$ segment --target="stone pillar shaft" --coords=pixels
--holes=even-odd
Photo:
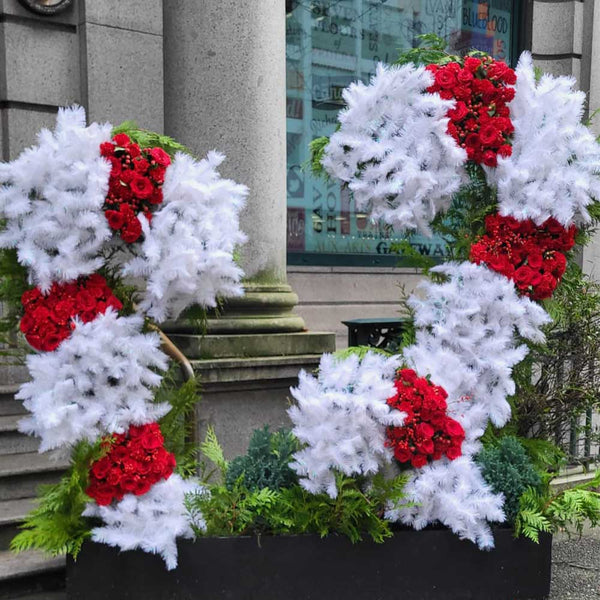
[[[286,282],[286,181],[285,58],[285,4],[279,0],[263,0],[259,2],[178,0],[164,3],[165,107],[165,132],[183,143],[200,157],[215,148],[228,157],[221,167],[222,174],[248,186],[251,191],[240,221],[249,241],[241,250],[241,265],[245,273],[246,297],[228,302],[221,319],[209,320],[208,333],[292,332],[303,330],[303,320],[291,312],[298,299]],[[185,323],[179,323],[170,329],[185,327]]]

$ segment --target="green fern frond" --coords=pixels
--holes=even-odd
[[[213,427],[209,426],[207,430],[205,440],[200,445],[200,452],[209,460],[216,465],[220,472],[224,481],[225,476],[226,476],[229,464],[224,455],[223,450],[219,442]]]

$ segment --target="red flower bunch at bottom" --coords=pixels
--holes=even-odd
[[[73,319],[77,317],[85,323],[91,321],[110,307],[118,311],[123,305],[113,293],[102,276],[94,274],[88,277],[83,277],[74,282],[63,284],[54,283],[48,293],[44,295],[39,288],[30,289],[23,294],[21,300],[25,312],[20,323],[20,329],[32,347],[41,351],[54,351],[62,341],[69,337],[75,326]]]
[[[452,461],[462,455],[462,443],[465,438],[465,432],[459,422],[447,416],[447,393],[442,387],[434,385],[425,378],[417,376],[414,370],[404,369],[399,371],[395,384],[397,393],[386,401],[388,405],[408,414],[402,427],[392,426],[388,427],[386,445],[393,449],[396,460],[402,463],[410,462],[413,467],[418,468],[425,466],[429,461],[438,460],[444,455]]]
[[[106,217],[112,229],[120,232],[121,238],[127,243],[132,243],[138,240],[142,232],[142,227],[137,215],[142,212],[149,221],[152,216],[151,210],[153,206],[163,202],[162,185],[164,181],[166,169],[171,163],[169,155],[160,148],[141,148],[125,134],[117,134],[112,141],[101,144],[101,155],[111,162],[112,167],[109,180],[109,191],[104,205]]]
[[[471,248],[471,260],[477,264],[484,263],[491,269],[514,281],[521,293],[535,300],[550,298],[566,269],[567,261],[564,253],[569,251],[575,243],[576,227],[565,228],[553,218],[547,220],[539,227],[532,220],[519,221],[509,216],[505,217],[496,214],[486,217],[486,233]]]
[[[503,62],[496,61],[489,56],[481,58],[472,56],[464,58],[464,63],[452,62],[442,66],[435,64],[428,65],[427,69],[433,73],[435,78],[434,84],[427,89],[428,93],[438,92],[443,99],[456,99],[456,106],[448,112],[449,119],[448,132],[466,152],[469,160],[492,167],[497,166],[497,156],[510,156],[512,152],[511,137],[514,130],[507,104],[514,98],[515,90],[511,87],[516,81],[516,73]]]
[[[94,499],[98,505],[104,506],[109,504],[114,500],[121,500],[126,493],[142,495],[149,491],[153,484],[170,477],[176,464],[175,457],[164,448],[164,439],[157,422],[140,426],[131,425],[127,434],[115,434],[103,441],[103,447],[108,450],[107,454],[92,464],[89,474],[90,481],[86,494]]]

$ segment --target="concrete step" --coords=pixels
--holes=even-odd
[[[21,401],[15,399],[14,396],[19,389],[20,385],[18,384],[12,384],[8,385],[0,385],[0,416],[15,415],[22,415],[27,413]]]
[[[61,457],[57,459],[52,453],[41,454],[30,452],[17,454],[0,455],[0,501],[22,498],[30,498],[37,495],[37,490],[40,484],[53,483],[57,482],[69,464],[69,460]]]
[[[32,452],[36,452],[39,446],[39,439],[19,432],[17,426],[23,415],[0,415],[0,455],[25,453]]]
[[[25,499],[9,500],[0,501],[0,552],[9,549],[10,543],[13,538],[19,531],[19,526],[25,517],[36,505],[35,498],[23,498]]]
[[[66,561],[64,556],[56,557],[49,557],[38,551],[34,550],[16,554],[6,551],[0,553],[0,600],[6,600],[27,597],[27,595],[37,600],[61,598],[54,595],[58,592],[64,592],[65,584],[65,571]]]

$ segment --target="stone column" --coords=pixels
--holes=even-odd
[[[183,143],[200,157],[215,148],[228,156],[221,168],[222,174],[248,186],[251,190],[242,217],[242,227],[249,239],[241,251],[246,293],[244,298],[229,302],[221,318],[209,321],[208,333],[297,332],[305,328],[302,319],[291,312],[298,299],[286,282],[286,229],[285,4],[279,0],[263,0],[259,2],[178,0],[164,3],[165,87],[165,132]],[[186,329],[185,322],[169,326],[170,331]]]
[[[245,297],[228,302],[218,317],[209,319],[206,335],[199,335],[186,320],[166,324],[165,328],[173,340],[191,360],[202,381],[202,398],[198,410],[199,437],[209,423],[213,426],[228,456],[244,452],[252,430],[268,422],[274,428],[288,424],[286,413],[290,385],[296,385],[300,368],[314,369],[322,352],[334,350],[334,334],[304,331],[304,322],[291,311],[299,299],[286,282],[286,229],[285,4],[282,0],[239,1],[235,0],[171,0],[163,2],[165,87],[165,132],[182,142],[200,157],[215,148],[228,156],[220,170],[222,174],[248,186],[250,193],[242,218],[242,228],[248,236],[248,243],[241,249],[242,265],[245,272]]]

